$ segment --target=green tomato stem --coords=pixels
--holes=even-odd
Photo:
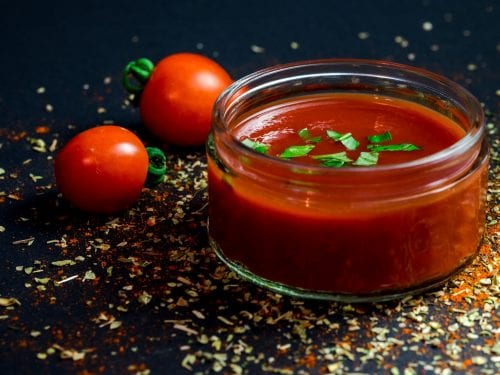
[[[132,94],[139,94],[143,91],[144,87],[153,71],[154,67],[154,63],[150,60],[146,58],[139,58],[139,59],[129,62],[125,67],[123,71],[122,83],[126,91]],[[137,83],[132,83],[130,78],[133,78]]]
[[[145,147],[148,154],[149,159],[148,176],[147,174],[146,185],[152,187],[157,185],[164,181],[164,179],[166,172],[166,157],[162,150],[154,147]]]

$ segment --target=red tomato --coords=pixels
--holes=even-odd
[[[57,186],[64,197],[75,206],[85,211],[101,213],[115,213],[129,207],[137,200],[140,195],[146,179],[149,161],[147,152],[141,140],[132,132],[124,128],[113,125],[107,125],[89,129],[78,134],[69,141],[58,154],[55,161],[55,174]]]
[[[232,83],[232,79],[222,67],[212,60],[200,55],[189,53],[178,53],[169,56],[160,61],[155,67],[145,86],[140,99],[140,111],[143,122],[150,132],[164,142],[182,146],[194,146],[204,144],[210,131],[212,110],[215,101],[221,92]]]

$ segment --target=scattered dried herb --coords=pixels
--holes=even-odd
[[[0,225],[1,237],[8,250],[20,254],[18,264],[6,264],[6,272],[12,272],[0,298],[1,341],[3,353],[23,353],[23,359],[36,361],[42,373],[61,366],[79,373],[127,373],[142,374],[162,372],[161,365],[151,355],[167,348],[176,352],[169,368],[202,374],[214,372],[242,374],[263,373],[292,374],[361,372],[366,373],[416,374],[420,372],[445,374],[462,373],[497,374],[500,362],[499,319],[499,255],[500,211],[498,197],[500,191],[497,119],[490,119],[488,130],[493,136],[485,239],[474,262],[435,292],[386,303],[356,305],[302,301],[268,292],[243,282],[219,263],[206,243],[207,177],[203,152],[173,153],[167,157],[168,173],[165,185],[157,189],[146,189],[138,205],[121,216],[101,218],[78,215],[52,195],[56,190],[49,174],[50,136],[54,126],[33,133],[9,133],[1,142],[10,146],[43,136],[45,143],[30,140],[33,156],[14,166],[6,166],[0,177],[2,183],[8,182],[0,194],[0,209],[13,220]],[[14,223],[22,224],[23,232],[13,232]],[[85,96],[94,89],[84,84]],[[34,168],[46,162],[47,168]]]

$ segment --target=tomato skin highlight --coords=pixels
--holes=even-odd
[[[157,64],[145,86],[140,99],[140,110],[142,121],[151,133],[162,141],[171,144],[182,146],[196,146],[204,144],[210,131],[212,111],[215,101],[221,92],[233,82],[227,72],[216,62],[204,56],[191,53],[176,53],[165,58]]]
[[[55,160],[55,176],[57,185],[64,198],[79,209],[90,212],[108,214],[120,212],[130,207],[139,197],[146,180],[149,160],[147,152],[141,140],[131,131],[116,125],[107,125],[96,127],[83,131],[72,138],[61,150]]]

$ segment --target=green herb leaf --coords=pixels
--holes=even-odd
[[[420,150],[420,147],[417,146],[413,144],[403,143],[402,144],[384,145],[369,145],[367,146],[370,151],[378,152],[383,151],[411,151]]]
[[[304,129],[299,130],[298,134],[301,138],[307,142],[310,142],[317,143],[321,141],[321,136],[315,137],[311,137],[311,135],[308,129],[306,128],[302,128]]]
[[[391,133],[388,131],[386,131],[386,132],[378,134],[368,136],[367,138],[370,143],[381,143],[390,141],[392,138]]]
[[[310,138],[310,133],[308,129],[306,128],[304,128],[298,131],[298,135],[303,139],[307,139]]]
[[[344,152],[329,154],[316,155],[312,156],[313,159],[321,161],[323,166],[330,167],[341,167],[346,163],[352,162],[352,158],[351,160],[347,155],[345,151]]]
[[[315,146],[313,145],[299,145],[297,146],[291,146],[284,150],[280,157],[285,159],[299,157],[307,155]]]
[[[348,150],[354,150],[359,146],[359,142],[354,138],[350,132],[342,134],[335,131],[329,130],[327,130],[327,136],[337,142],[341,142]]]
[[[353,164],[353,165],[362,166],[369,166],[376,165],[378,161],[378,152],[360,152],[360,154],[358,158]]]
[[[56,261],[51,262],[52,265],[62,267],[68,265],[75,265],[76,263],[75,261],[68,259],[64,260]]]
[[[266,154],[270,146],[265,144],[253,141],[251,139],[247,138],[242,141],[242,144],[252,149],[257,152],[264,154]]]

